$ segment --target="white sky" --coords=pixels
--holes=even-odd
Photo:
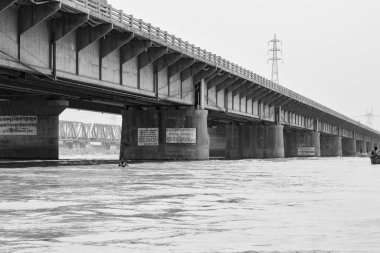
[[[373,112],[380,115],[380,108],[376,105],[380,104],[380,50],[378,46],[380,39],[380,1],[376,0],[241,0],[228,1],[224,0],[194,0],[190,1],[176,0],[108,0],[114,7],[163,29],[174,35],[270,79],[271,67],[267,62],[268,41],[273,38],[274,32],[283,43],[282,47],[284,63],[279,65],[280,84],[348,116],[365,123],[365,118],[356,116],[365,114],[367,108],[373,107]],[[380,129],[380,117],[375,119],[373,128]]]

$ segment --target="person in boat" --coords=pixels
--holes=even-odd
[[[121,167],[125,167],[129,165],[125,162],[124,163],[123,157],[120,161],[118,166]]]
[[[375,145],[374,150],[371,151],[371,156],[379,155],[377,145],[376,147]]]

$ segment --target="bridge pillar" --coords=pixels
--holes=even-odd
[[[320,133],[308,130],[284,130],[284,135],[285,157],[317,157],[321,156],[320,143]]]
[[[226,136],[227,132],[225,126],[220,126],[222,127],[210,127],[208,128],[208,132],[210,140],[210,145],[209,156],[212,157],[225,157],[226,143]]]
[[[232,159],[249,158],[283,158],[284,156],[283,125],[251,125],[247,126],[231,125],[227,127],[226,156],[226,158]]]
[[[127,160],[200,160],[209,158],[209,138],[207,126],[207,118],[208,112],[205,110],[183,109],[175,110],[171,109],[163,110],[127,110],[123,111],[123,120],[121,140],[120,158]]]
[[[362,140],[356,140],[356,150],[357,154],[361,154],[360,155],[368,153],[366,151],[367,148],[366,145],[366,141]]]
[[[374,147],[372,142],[368,142],[367,140],[366,145],[366,149],[367,153],[370,153],[373,149]]]
[[[236,124],[231,124],[233,125],[227,125],[226,128],[226,142],[225,157],[228,159],[238,159],[242,158],[242,146],[241,141],[242,143],[241,130],[241,126],[240,126]]]
[[[355,156],[356,154],[356,149],[357,151],[356,144],[356,140],[354,139],[346,138],[342,138],[342,155],[345,156]]]
[[[341,139],[343,139],[339,136],[327,135],[322,134],[321,133],[320,138],[321,156],[342,156],[342,143]]]
[[[58,159],[59,153],[58,147],[59,145],[59,114],[65,110],[69,105],[67,101],[54,101],[8,101],[0,102],[0,159]]]

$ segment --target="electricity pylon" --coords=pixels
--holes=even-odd
[[[276,34],[274,34],[274,39],[273,39],[268,42],[268,46],[270,42],[271,43],[273,44],[272,48],[268,50],[269,51],[267,52],[272,54],[272,58],[269,58],[268,61],[272,61],[272,73],[271,80],[276,83],[279,83],[278,65],[278,61],[282,60],[282,59],[278,57],[278,52],[282,52],[282,50],[278,48],[278,43],[281,43],[282,46],[282,42],[276,38]]]
[[[371,107],[370,109],[366,108],[366,113],[363,115],[359,115],[355,117],[365,117],[366,121],[366,125],[371,126],[373,126],[373,122],[375,117],[378,117],[378,115],[375,115],[373,112],[373,108]]]

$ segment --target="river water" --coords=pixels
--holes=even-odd
[[[175,162],[131,164],[129,168],[120,168],[113,165],[18,168],[0,169],[0,252],[95,252],[240,252],[380,252],[380,166],[370,165],[369,158],[321,158],[315,159],[240,160],[234,161],[215,160],[196,162]]]

